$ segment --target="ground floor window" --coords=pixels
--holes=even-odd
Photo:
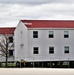
[[[34,47],[33,50],[33,54],[38,54],[39,52],[39,48],[38,47]]]
[[[9,56],[13,56],[13,51],[15,50],[9,50]]]
[[[65,46],[64,49],[64,53],[69,53],[69,46]]]
[[[49,54],[54,54],[54,47],[49,47]]]

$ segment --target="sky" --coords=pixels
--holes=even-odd
[[[20,20],[25,20],[23,19],[30,20],[74,20],[74,0],[0,0],[0,27],[16,27]]]

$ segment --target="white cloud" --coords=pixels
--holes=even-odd
[[[15,3],[20,4],[24,4],[35,5],[40,4],[53,3],[74,3],[74,0],[0,0],[0,3],[9,4],[17,4]]]
[[[57,20],[74,20],[74,3],[67,4],[63,3],[47,3],[49,4],[44,4],[32,6],[33,5],[29,6],[31,5],[21,4],[0,4],[0,26],[16,26],[20,19],[46,19],[53,20],[51,19],[55,20],[59,19]]]

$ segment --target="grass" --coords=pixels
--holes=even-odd
[[[8,63],[8,67],[15,67],[16,65],[16,63]],[[1,67],[5,67],[5,64],[7,63],[1,63]]]

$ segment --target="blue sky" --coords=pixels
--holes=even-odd
[[[38,19],[53,20],[74,20],[74,0],[0,0],[0,27],[16,27],[19,21],[19,20],[24,19],[36,19],[40,20]]]

